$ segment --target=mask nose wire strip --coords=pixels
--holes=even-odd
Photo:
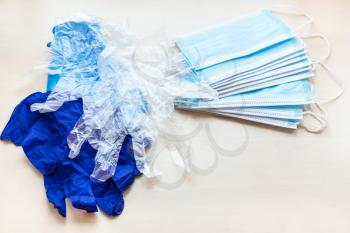
[[[312,17],[301,10],[290,5],[284,4],[286,5],[280,4],[282,5],[275,5],[269,8],[270,11],[274,13],[281,14],[286,14],[298,16],[302,16],[306,18],[307,20],[303,23],[298,26],[294,29],[295,32],[299,32],[300,31],[305,27],[309,25],[312,25],[314,21]]]
[[[327,126],[328,122],[327,118],[327,114],[325,110],[318,104],[316,103],[317,104],[313,104],[319,111],[321,113],[317,113],[311,110],[309,110],[305,111],[301,114],[313,117],[318,123],[319,121],[319,125],[318,125],[311,123],[307,123],[305,119],[302,120],[300,126],[309,132],[314,133],[319,133],[323,131]]]

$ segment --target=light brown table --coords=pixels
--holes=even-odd
[[[249,134],[249,144],[243,152],[231,158],[219,155],[217,167],[207,177],[192,173],[181,186],[173,190],[162,189],[144,178],[139,178],[125,195],[125,210],[120,217],[110,218],[100,213],[88,214],[72,208],[67,201],[67,219],[61,218],[46,199],[42,177],[27,160],[22,150],[9,143],[0,142],[0,233],[19,232],[31,233],[98,232],[202,232],[266,232],[325,233],[350,232],[350,151],[349,134],[350,109],[349,92],[346,91],[339,100],[325,107],[328,112],[329,126],[322,134],[311,134],[301,129],[292,132],[246,122],[195,114],[182,113],[178,116],[183,120],[186,130],[199,124],[209,125],[215,137],[222,147],[232,149],[240,145],[244,138],[244,126]],[[46,79],[44,72],[33,71],[32,67],[46,63],[49,57],[45,45],[52,38],[51,29],[59,17],[66,17],[76,12],[82,12],[101,17],[114,23],[128,21],[131,29],[141,35],[146,35],[158,29],[164,29],[171,37],[226,20],[238,15],[278,3],[292,3],[288,1],[236,1],[232,0],[198,1],[191,0],[175,1],[132,1],[67,1],[25,1],[1,0],[0,5],[0,97],[0,129],[4,127],[17,103],[32,92],[45,91]],[[332,44],[332,56],[328,63],[346,84],[350,84],[350,67],[349,63],[350,49],[350,1],[346,0],[301,0],[294,3],[314,18],[316,29],[327,36]],[[204,129],[192,140],[193,160],[203,168],[213,160],[213,153],[208,147],[206,135]],[[325,96],[337,90],[324,71],[319,70],[315,79],[317,94]],[[175,179],[179,172],[173,167],[168,156],[164,155],[157,165],[170,167],[164,174],[164,179]],[[321,56],[324,51],[323,41],[308,41],[311,56]]]

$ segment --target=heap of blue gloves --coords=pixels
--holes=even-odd
[[[122,194],[133,182],[135,177],[139,176],[141,173],[137,170],[131,145],[131,137],[126,137],[121,150],[117,168],[114,176],[103,182],[89,178],[95,164],[94,159],[96,152],[87,141],[82,147],[79,155],[74,159],[68,158],[69,149],[67,143],[67,136],[83,112],[82,101],[78,100],[67,102],[57,111],[48,113],[30,112],[30,104],[38,102],[44,102],[50,92],[44,93],[37,92],[32,94],[23,100],[15,109],[9,121],[1,135],[1,140],[8,140],[17,145],[22,147],[27,157],[34,166],[44,177],[44,183],[48,200],[50,201],[62,216],[66,216],[66,212],[65,197],[69,198],[74,207],[89,212],[97,212],[97,207],[108,215],[113,216],[118,215],[123,211],[124,203]]]
[[[33,165],[43,176],[47,197],[62,216],[66,216],[66,209],[65,198],[69,198],[74,207],[89,212],[97,212],[98,208],[108,215],[113,216],[119,215],[123,211],[124,202],[122,193],[131,185],[136,177],[142,175],[137,168],[132,147],[132,139],[130,135],[126,136],[122,144],[116,169],[112,177],[103,182],[90,177],[95,165],[95,158],[97,151],[87,141],[82,145],[79,155],[75,159],[68,158],[69,150],[67,137],[83,114],[83,100],[77,96],[73,98],[65,99],[56,111],[46,112],[32,111],[31,104],[44,103],[48,98],[51,92],[58,84],[61,79],[72,80],[77,83],[89,80],[93,81],[99,79],[98,66],[98,58],[105,47],[99,24],[91,22],[81,22],[69,21],[55,26],[53,30],[54,40],[47,44],[52,54],[51,60],[48,71],[48,83],[47,88],[48,92],[44,93],[37,92],[30,95],[18,104],[1,135],[1,140],[8,140],[22,147],[27,157]]]

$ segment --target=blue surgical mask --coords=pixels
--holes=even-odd
[[[236,90],[248,88],[258,84],[266,84],[265,87],[274,85],[273,81],[278,79],[282,83],[288,82],[286,80],[290,81],[292,79],[297,81],[300,77],[304,78],[305,77],[298,74],[307,73],[311,75],[306,77],[308,78],[312,76],[310,61],[306,60],[302,60],[302,61],[283,67],[260,74],[256,75],[247,76],[238,78],[233,82],[222,87],[217,89],[218,93],[223,96],[225,95],[229,95]],[[250,90],[254,90],[251,87]],[[243,92],[245,91],[240,91]]]
[[[242,119],[256,122],[271,125],[286,128],[295,129],[297,128],[299,123],[300,123],[300,120],[288,119],[282,119],[270,117],[252,116],[248,115],[234,114],[230,114],[218,112],[213,112],[215,113],[226,116]]]
[[[261,67],[232,76],[229,78],[221,82],[211,86],[216,89],[219,90],[225,88],[225,86],[229,85],[243,79],[247,79],[247,78],[265,74],[271,71],[274,71],[280,68],[289,66],[298,62],[304,61],[307,57],[305,53],[306,52],[299,52],[284,58],[286,59],[280,59],[279,61],[267,64]]]
[[[233,91],[231,91],[225,94],[220,96],[220,97],[224,98],[230,96],[253,91],[271,87],[272,88],[281,84],[282,85],[287,83],[296,81],[301,80],[305,80],[309,83],[308,79],[314,76],[314,73],[310,71],[300,71],[302,72],[293,75],[269,81],[256,84],[237,89]],[[293,93],[290,93],[290,96],[293,96]]]
[[[289,120],[300,120],[302,119],[303,107],[302,105],[293,105],[289,106],[279,106],[257,107],[252,107],[230,108],[221,108],[220,110],[214,111],[218,113],[229,114],[233,114],[244,115],[260,117],[266,117],[282,119]]]
[[[241,94],[228,96],[224,98],[220,98],[213,101],[194,103],[189,104],[179,103],[178,104],[179,107],[183,107],[195,109],[209,108],[216,109],[226,107],[241,107],[274,106],[300,105],[309,104],[314,102],[314,96],[311,89],[310,84],[308,80],[304,79],[305,80],[300,80],[286,83],[258,90],[248,92]]]
[[[219,83],[242,74],[250,71],[250,72],[265,68],[265,69],[274,64],[279,63],[289,58],[299,54],[304,51],[304,44],[297,40],[293,38],[261,50],[255,53],[245,56],[240,57],[226,61],[198,71],[196,71],[201,78],[202,79],[214,86]]]
[[[230,22],[201,31],[193,33],[177,38],[176,42],[186,59],[190,67],[191,67],[197,70],[203,69],[216,64],[251,54],[263,49],[294,37],[294,35],[291,29],[269,11],[265,10],[256,13],[240,17]]]

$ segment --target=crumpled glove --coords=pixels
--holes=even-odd
[[[134,177],[141,174],[136,167],[134,157],[131,148],[130,150],[131,137],[127,137],[123,144],[117,169],[115,175],[104,183],[91,179],[90,175],[95,165],[94,158],[96,150],[91,147],[88,142],[84,143],[78,157],[73,160],[68,158],[69,150],[66,139],[69,133],[77,120],[82,114],[82,104],[81,100],[66,102],[58,111],[49,113],[42,114],[30,111],[30,105],[35,102],[44,102],[49,93],[34,93],[22,101],[15,109],[0,138],[2,140],[9,140],[22,147],[29,160],[43,175],[48,200],[52,203],[62,216],[66,216],[66,212],[65,197],[69,198],[75,208],[86,210],[88,212],[97,212],[97,206],[107,214],[113,216],[120,214],[123,210],[124,204],[122,193],[125,190],[132,184]]]

